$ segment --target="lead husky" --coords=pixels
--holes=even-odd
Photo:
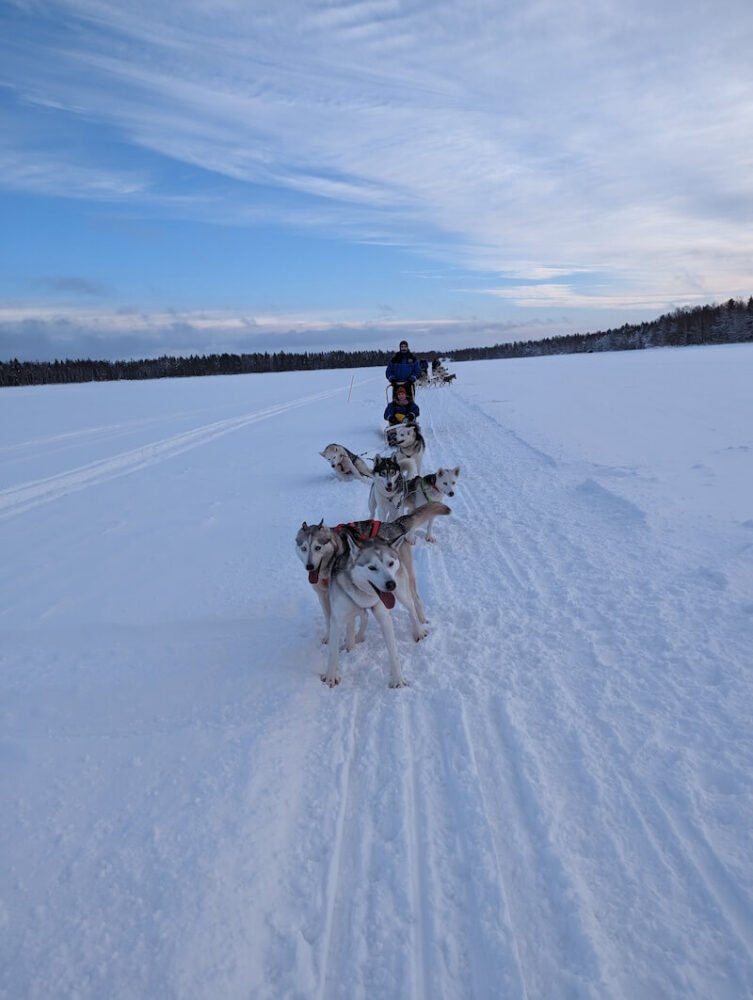
[[[304,521],[296,536],[296,552],[307,570],[309,581],[314,587],[323,612],[328,634],[331,614],[330,588],[329,584],[335,561],[346,553],[346,536],[352,533],[358,538],[373,538],[388,543],[398,545],[412,529],[425,523],[427,519],[451,513],[445,504],[431,504],[414,513],[405,515],[390,523],[369,520],[333,527],[325,526],[322,521],[317,525],[309,525]],[[407,578],[414,611],[419,623],[417,635],[414,625],[414,636],[417,640],[426,636],[426,630],[420,627],[428,622],[417,588],[411,545],[399,545],[399,555]],[[366,615],[364,610],[358,634],[354,635],[355,621],[351,621],[351,632],[346,638],[346,648],[351,649],[356,641],[363,641],[366,628]]]
[[[365,461],[359,456],[352,452],[343,445],[333,443],[328,445],[320,454],[330,465],[339,479],[344,481],[363,480],[371,480],[371,471]]]
[[[388,444],[395,449],[395,458],[398,463],[405,478],[410,479],[421,474],[421,467],[426,445],[418,424],[414,421],[408,421],[388,428],[386,432],[386,439]]]
[[[399,464],[395,458],[388,456],[383,457],[377,454],[374,461],[371,489],[369,495],[369,511],[372,518],[376,514],[383,521],[394,521],[400,513],[404,504],[405,484]]]
[[[395,546],[379,540],[367,541],[359,545],[350,533],[346,534],[347,553],[335,560],[330,585],[331,612],[329,630],[327,671],[322,675],[322,681],[331,687],[340,683],[339,654],[339,639],[344,629],[346,634],[346,647],[353,630],[355,617],[369,608],[379,622],[389,657],[390,669],[389,687],[394,688],[405,686],[406,682],[401,669],[390,611],[397,597],[409,610],[414,626],[414,636],[417,640],[423,637],[423,626],[418,622],[399,554]]]
[[[414,511],[436,502],[441,502],[446,497],[453,497],[460,472],[460,466],[453,468],[439,468],[436,473],[415,477],[405,484],[404,504],[408,511]],[[428,520],[426,528],[426,541],[435,542],[432,532],[433,518]]]

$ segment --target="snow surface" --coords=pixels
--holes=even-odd
[[[457,364],[455,385],[419,395],[429,469],[459,463],[463,472],[451,516],[436,522],[437,544],[415,547],[419,584],[431,622],[431,636],[414,645],[404,610],[393,613],[409,689],[388,690],[386,654],[373,621],[364,644],[342,657],[343,684],[331,691],[318,680],[325,663],[322,614],[292,544],[301,520],[335,522],[367,516],[367,485],[338,482],[318,452],[333,440],[372,457],[379,448],[385,396],[381,369],[10,389],[0,392],[0,857],[0,995],[5,998],[556,998],[739,998],[753,996],[753,673],[753,349],[752,345]]]

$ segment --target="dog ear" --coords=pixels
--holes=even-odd
[[[303,521],[302,523],[301,530],[307,530],[308,527],[307,522]]]
[[[459,476],[460,472],[460,467],[458,466],[454,469],[455,476]]]
[[[323,517],[320,521],[319,526],[318,524],[317,528],[320,529],[323,527]]]
[[[344,533],[350,556],[355,558],[359,551],[359,546],[352,531],[347,529]]]

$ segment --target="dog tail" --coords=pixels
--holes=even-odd
[[[421,525],[437,516],[447,515],[451,513],[451,509],[447,505],[442,503],[431,502],[422,506],[413,512],[396,518],[396,522],[406,533]]]

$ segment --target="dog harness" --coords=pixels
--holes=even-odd
[[[376,538],[382,521],[374,520],[364,520],[337,524],[333,529],[339,533],[346,527],[353,529],[361,542]]]
[[[341,523],[335,526],[333,530],[339,534],[345,528],[349,528],[353,529],[360,541],[366,541],[376,537],[382,522],[377,520],[365,520],[360,521]],[[318,574],[314,582],[309,574],[309,582],[315,585],[318,583],[325,587],[329,586],[329,578],[325,577],[319,578]]]
[[[422,477],[420,484],[421,491],[428,502],[433,502],[432,498],[426,491],[426,484],[429,477]]]

